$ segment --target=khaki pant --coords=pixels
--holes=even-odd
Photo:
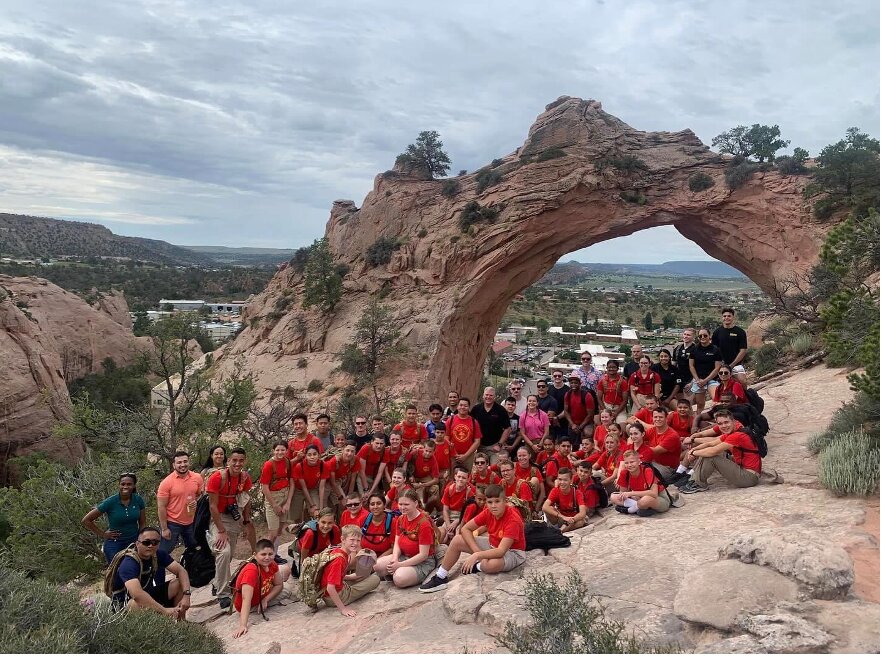
[[[742,468],[724,454],[719,454],[712,457],[699,457],[692,475],[692,480],[702,485],[707,485],[708,480],[714,472],[719,472],[729,483],[740,488],[756,486],[759,481],[759,474],[752,470]]]
[[[371,573],[368,577],[360,581],[354,582],[344,582],[343,589],[340,593],[340,597],[344,605],[348,605],[376,589],[379,585],[380,579],[375,573]]]
[[[625,410],[622,410],[619,414],[612,418],[614,423],[624,424],[627,419],[627,414]],[[610,405],[612,404],[603,403],[603,408],[611,412],[618,406]]]
[[[502,572],[507,572],[523,564],[526,559],[526,553],[522,550],[509,549],[503,557],[504,564]],[[475,538],[477,545],[481,551],[489,550],[492,548],[489,539],[486,535],[480,535]]]
[[[212,582],[217,592],[218,598],[232,598],[232,592],[228,586],[231,575],[230,566],[234,550],[239,536],[243,529],[241,521],[235,521],[227,514],[221,514],[221,520],[228,539],[227,543],[222,549],[218,549],[215,545],[218,535],[217,527],[213,521],[207,534],[208,542],[215,556],[215,563],[216,573]]]
[[[312,518],[309,511],[309,505],[306,496],[298,485],[295,489],[292,496],[292,501],[289,516],[292,521],[298,522],[302,520],[307,521]],[[319,505],[319,490],[316,488],[309,491],[312,500]],[[322,510],[319,506],[317,510]]]
[[[658,462],[652,463],[658,471],[662,476],[665,481],[670,480],[673,476],[676,471],[676,469],[669,466],[659,464]]]
[[[265,501],[265,514],[268,531],[275,531],[279,529],[281,522],[290,522],[291,511],[289,509],[288,513],[281,517],[274,511],[272,505],[269,501]],[[288,488],[275,491],[270,491],[270,495],[277,506],[282,506],[287,498]]]
[[[455,461],[461,462],[463,467],[468,471],[471,472],[473,468],[475,458],[479,450],[477,450],[466,458],[454,453],[452,457],[454,461],[451,465],[451,478],[452,476],[452,472],[455,465]]]

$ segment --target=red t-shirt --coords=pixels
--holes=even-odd
[[[451,468],[453,451],[451,444],[446,438],[443,442],[436,440],[435,442],[436,446],[434,456],[437,462],[440,471],[446,471]]]
[[[414,471],[413,475],[414,479],[427,479],[432,478],[437,479],[439,476],[439,468],[434,455],[429,458],[424,457],[422,450],[414,454],[409,459],[414,463]]]
[[[445,488],[441,500],[442,505],[447,506],[450,511],[461,511],[463,508],[468,497],[473,496],[475,492],[471,485],[467,485],[462,491],[455,490],[455,483],[451,482]]]
[[[285,489],[289,486],[291,470],[290,461],[286,459],[278,460],[270,459],[264,463],[259,480],[260,483],[269,486],[270,491],[276,491]],[[275,469],[275,481],[273,481],[273,469]]]
[[[599,450],[595,450],[594,452],[587,456],[586,460],[593,465],[601,458],[604,452]]]
[[[739,404],[746,404],[749,402],[743,387],[739,382],[735,381],[730,378],[728,383],[722,384],[715,386],[713,394],[713,403],[719,403],[722,392],[728,392],[732,394],[734,398],[734,403]]]
[[[297,452],[305,452],[305,450],[308,446],[313,445],[317,447],[320,454],[323,453],[324,449],[320,440],[312,434],[308,434],[302,439],[298,438],[294,438],[288,441],[288,447],[287,456],[289,460],[294,458]]]
[[[715,435],[722,435],[723,433],[721,426],[719,424],[715,424],[711,427]],[[733,432],[736,432],[743,428],[743,424],[736,420],[733,423]]]
[[[386,448],[385,447],[380,451],[373,450],[372,445],[369,443],[362,446],[358,453],[358,458],[365,461],[365,475],[373,479],[377,475],[380,463],[384,461]]]
[[[353,473],[361,471],[361,462],[356,454],[351,463],[344,462],[341,456],[335,456],[327,461],[326,468],[332,473],[338,482],[345,480]]]
[[[279,570],[278,564],[272,561],[266,571],[258,565],[253,563],[248,564],[242,569],[237,578],[235,588],[234,606],[237,611],[241,612],[242,608],[242,586],[247,584],[253,588],[253,592],[251,602],[251,608],[256,607],[258,603],[258,599],[265,599],[272,589],[274,576]],[[258,584],[260,592],[258,597]]]
[[[654,483],[658,486],[657,490],[660,495],[665,490],[664,485],[659,481],[650,467],[645,467],[641,466],[641,474],[633,476],[623,467],[616,482],[619,489],[626,491],[647,491]]]
[[[324,596],[328,596],[326,591],[328,585],[333,585],[339,594],[344,588],[343,582],[349,562],[349,554],[341,547],[332,550],[332,554],[337,555],[332,561],[326,564],[322,572],[321,585]]]
[[[568,517],[572,517],[578,514],[579,506],[586,505],[582,493],[575,486],[571,486],[570,492],[565,493],[558,487],[552,488],[547,497],[548,502],[562,514]]]
[[[399,509],[398,500],[400,493],[408,489],[412,489],[411,485],[405,483],[400,489],[390,485],[390,489],[386,492],[386,504],[388,509],[394,511]]]
[[[545,461],[543,471],[545,479],[551,478],[552,479],[556,479],[559,469],[558,461],[554,458],[550,458]]]
[[[640,448],[636,450],[638,454],[639,458],[641,462],[649,463],[653,462],[656,458],[655,454],[652,450],[649,444],[644,441]],[[626,449],[634,450],[633,444],[628,444]]]
[[[573,424],[578,425],[582,423],[589,415],[595,414],[595,406],[593,397],[589,392],[585,391],[584,404],[582,398],[582,390],[578,394],[571,390],[566,392],[564,399],[565,407]]]
[[[363,535],[361,543],[362,548],[373,550],[379,555],[391,549],[394,543],[396,518],[391,521],[389,535],[385,534],[386,518],[384,513],[382,520],[379,524],[374,524],[373,521],[369,522],[366,531],[363,531]]]
[[[667,423],[669,427],[676,431],[681,438],[688,437],[691,433],[693,417],[688,415],[684,418],[676,411],[668,412]]]
[[[300,539],[299,542],[301,549],[301,559],[321,552],[329,546],[340,544],[341,540],[340,528],[335,524],[332,529],[328,534],[324,534],[319,531],[317,545],[313,551],[312,547],[315,532],[311,529],[307,529]]]
[[[636,418],[646,423],[651,425],[653,422],[653,411],[649,410],[650,409],[643,407],[633,414]]]
[[[475,517],[485,508],[479,506],[475,503],[471,503],[466,507],[461,520],[461,526],[465,526],[466,523]]]
[[[654,459],[656,463],[673,468],[677,468],[680,462],[681,450],[681,440],[679,434],[673,429],[669,427],[661,434],[657,434],[657,430],[654,426],[646,430],[645,437],[645,441],[652,447],[659,446],[667,450],[663,453],[656,453]]]
[[[308,490],[317,489],[320,480],[327,480],[330,475],[330,467],[328,463],[320,460],[316,464],[311,466],[305,460],[296,464],[293,469],[292,478],[296,481],[304,481]]]
[[[428,433],[426,427],[418,422],[410,426],[406,421],[395,425],[393,430],[401,432],[402,438],[402,444],[403,448],[408,449],[416,442],[421,442],[428,438]]]
[[[598,492],[592,486],[593,482],[590,477],[585,481],[578,481],[574,480],[574,486],[576,486],[582,495],[586,508],[590,510],[599,506],[600,501]]]
[[[474,442],[481,439],[481,433],[480,426],[476,420],[470,416],[462,419],[458,414],[449,418],[446,423],[446,432],[450,439],[453,450],[456,455],[460,455],[465,454]]]
[[[403,467],[408,458],[412,453],[402,446],[395,452],[391,446],[385,449],[383,460],[386,464],[386,470],[390,475],[395,468]]]
[[[636,388],[637,393],[642,395],[651,396],[655,394],[655,384],[661,384],[660,376],[655,371],[649,371],[645,378],[639,370],[631,374],[629,381],[629,385],[632,389]]]
[[[483,485],[498,484],[502,479],[494,472],[487,468],[485,476],[480,476],[475,470],[470,477],[470,481],[474,486]],[[518,478],[517,466],[515,467],[515,474]]]
[[[542,479],[542,475],[538,468],[530,465],[528,468],[523,468],[519,463],[515,463],[514,468],[514,472],[516,480],[523,480],[529,482],[532,477],[535,477],[541,480]]]
[[[532,502],[532,489],[529,484],[522,480],[516,479],[515,482],[510,485],[503,483],[505,496],[516,496],[527,502]]]
[[[598,382],[596,387],[596,391],[602,402],[609,405],[616,406],[621,405],[625,400],[628,388],[626,379],[618,374],[614,380],[605,373]]]
[[[510,549],[525,551],[526,546],[523,520],[518,509],[512,506],[507,506],[502,516],[498,519],[492,515],[489,508],[485,508],[475,516],[474,521],[478,527],[487,526],[487,534],[491,547],[497,548],[503,538],[512,538],[513,542]]]
[[[211,474],[206,484],[206,493],[218,493],[218,510],[222,513],[226,510],[227,506],[236,502],[236,494],[248,491],[252,488],[252,482],[248,473],[243,471],[239,476],[233,476],[227,473],[227,480],[223,490],[221,490],[221,474],[223,470],[219,470]]]
[[[729,434],[722,435],[720,439],[724,442],[740,448],[733,448],[731,451],[734,462],[743,468],[750,469],[758,473],[762,472],[762,460],[759,453],[750,453],[743,450],[756,451],[757,449],[750,436],[742,432],[737,431]]]
[[[395,530],[401,554],[409,558],[418,554],[420,545],[430,545],[429,554],[433,555],[434,551],[435,534],[434,525],[430,517],[421,511],[415,519],[409,520],[403,515],[399,516],[396,522]]]
[[[604,471],[607,477],[613,474],[617,466],[621,461],[622,457],[622,453],[620,449],[617,449],[611,453],[605,450],[596,463],[596,467]]]
[[[351,524],[360,527],[363,525],[364,521],[371,512],[361,506],[354,517],[353,517],[349,509],[345,509],[341,514],[339,525],[341,529],[345,526]]]

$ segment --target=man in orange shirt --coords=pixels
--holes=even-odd
[[[455,462],[470,472],[472,468],[475,454],[480,445],[482,435],[480,425],[470,413],[471,408],[470,398],[460,397],[457,407],[457,414],[449,418],[446,423],[446,432],[450,439],[453,448]]]
[[[188,549],[197,545],[193,530],[196,502],[203,490],[204,480],[201,475],[190,470],[190,455],[184,451],[177,451],[174,456],[173,465],[174,471],[161,482],[157,491],[157,506],[162,540],[159,549],[169,554],[181,539]]]
[[[427,428],[418,422],[418,409],[414,404],[408,404],[405,410],[405,419],[401,422],[393,427],[393,430],[400,432],[402,437],[402,445],[405,450],[410,450],[413,445],[422,442],[429,437]]]

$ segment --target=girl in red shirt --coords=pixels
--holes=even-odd
[[[406,483],[404,470],[397,468],[392,473],[390,488],[386,494],[386,504],[389,509],[393,511],[399,510],[398,501],[398,496],[405,490],[413,488]]]
[[[295,490],[291,501],[291,515],[293,521],[302,521],[308,518],[317,518],[319,510],[324,506],[326,495],[326,483],[330,473],[330,468],[328,464],[320,459],[320,454],[317,446],[311,445],[306,449],[305,459],[294,466],[291,476],[294,481]],[[308,510],[308,514],[304,511],[305,506]]]
[[[317,532],[312,529],[307,529],[301,537],[299,541],[301,562],[306,558],[322,551],[329,546],[339,544],[340,542],[340,529],[336,524],[334,518],[334,512],[329,508],[325,508],[320,511],[317,523]]]
[[[618,466],[621,461],[622,450],[620,444],[620,432],[617,425],[611,425],[609,429],[605,442],[605,451],[598,460],[595,466],[596,475],[601,478],[601,482],[608,490],[612,490],[616,477]]]
[[[733,398],[733,403],[738,404],[746,404],[749,402],[743,387],[740,383],[732,377],[731,371],[727,365],[722,365],[718,373],[721,384],[715,387],[713,393],[713,403],[720,403],[721,395],[727,392],[731,394]]]
[[[645,441],[645,429],[642,424],[636,423],[630,425],[628,429],[629,436],[627,442],[627,448],[636,452],[639,457],[641,463],[649,463],[653,462],[655,454],[650,447]]]
[[[415,490],[406,490],[399,496],[399,506],[402,514],[397,519],[392,554],[379,558],[373,570],[380,576],[391,575],[394,586],[401,588],[410,587],[421,583],[436,567],[435,549],[436,539],[435,526],[430,516],[420,510],[418,503],[419,498]]]
[[[517,460],[514,466],[514,474],[516,480],[523,480],[529,483],[532,490],[534,499],[541,495],[543,489],[542,484],[542,474],[538,467],[532,465],[530,461],[530,451],[528,447],[522,446],[517,451]]]
[[[368,501],[369,517],[362,521],[361,527],[362,531],[362,548],[370,549],[376,552],[378,556],[385,556],[391,554],[394,541],[394,533],[396,518],[392,517],[391,511],[386,511],[384,498],[379,492],[371,495]]]

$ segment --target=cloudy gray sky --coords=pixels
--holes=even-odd
[[[89,0],[1,0],[0,9],[0,211],[99,221],[118,233],[164,239],[174,243],[299,247],[322,235],[332,200],[346,197],[360,204],[377,173],[386,169],[421,129],[438,129],[456,169],[472,170],[517,148],[545,104],[564,94],[602,100],[604,108],[638,129],[674,131],[689,127],[704,141],[739,123],[779,124],[784,137],[814,153],[853,126],[879,136],[879,5],[874,0],[709,1],[681,0],[514,3],[502,1],[433,3],[351,2],[294,3],[281,1]],[[663,249],[645,250],[647,262],[708,257],[669,227],[656,229]],[[589,261],[622,261],[622,248],[648,236],[643,233],[593,246],[568,257]]]

